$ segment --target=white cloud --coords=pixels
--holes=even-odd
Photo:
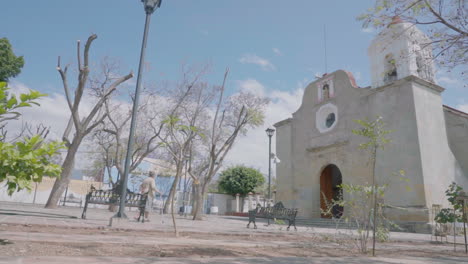
[[[9,133],[14,133],[19,132],[22,123],[30,123],[33,127],[37,125],[42,124],[46,126],[50,126],[49,138],[54,139],[61,139],[63,131],[65,130],[70,112],[67,102],[64,96],[56,93],[41,98],[37,101],[41,106],[34,106],[20,109],[22,115],[18,121],[13,121],[9,122]],[[17,94],[28,92],[29,88],[24,84],[17,82],[10,82],[10,92]]]
[[[305,88],[310,82],[311,81],[307,78],[305,78],[297,82],[296,89],[305,89]]]
[[[272,48],[273,51],[276,55],[281,56],[283,55],[281,51],[277,48]]]
[[[466,104],[461,104],[457,105],[457,106],[456,108],[463,112],[468,113],[468,103],[464,103]]]
[[[320,72],[315,72],[314,74],[314,78],[318,79],[323,77],[324,75],[324,73]]]
[[[276,69],[276,67],[268,60],[264,58],[258,56],[254,54],[244,54],[238,61],[244,64],[254,64],[259,66],[265,71],[272,71]]]
[[[237,81],[238,83],[239,89],[244,92],[248,92],[261,97],[265,96],[265,88],[261,83],[254,79],[249,79],[245,80],[241,80]]]
[[[447,76],[444,76],[437,78],[437,82],[442,83],[440,84],[454,85],[458,85],[462,84],[460,80],[453,78],[451,78]]]
[[[366,33],[372,33],[376,30],[375,29],[371,27],[366,27],[368,28],[363,28],[362,27],[361,32]]]
[[[304,87],[289,91],[282,91],[278,90],[268,91],[264,91],[265,94],[268,94],[271,101],[267,107],[265,113],[265,120],[264,125],[252,130],[249,130],[246,136],[242,136],[238,139],[230,153],[228,155],[226,162],[227,166],[231,165],[242,164],[259,169],[265,174],[268,172],[268,137],[265,131],[266,128],[271,127],[276,123],[292,116],[292,114],[297,110],[301,103],[304,90]],[[256,80],[250,80],[246,83],[260,85],[264,90],[264,86]],[[274,135],[272,141],[272,152],[275,153],[276,140]],[[274,176],[275,166],[272,162],[272,170]],[[277,157],[281,160],[283,158]]]
[[[467,86],[466,82],[461,79],[460,80],[460,76],[451,72],[448,72],[440,71],[436,74],[436,78],[435,78],[437,83],[445,88],[449,88],[450,89],[454,88],[457,89],[466,88]]]
[[[61,140],[69,118],[70,116],[70,111],[65,96],[57,93],[53,93],[41,98],[36,101],[41,105],[23,108],[18,111],[22,114],[19,120],[14,120],[9,122],[7,127],[9,136],[14,136],[19,133],[23,124],[27,123],[31,125],[33,129],[40,124],[50,128],[50,131],[47,138],[51,140]],[[24,93],[30,90],[25,84],[13,81],[9,85],[11,93],[16,94]],[[92,101],[88,96],[84,96],[80,105],[80,116],[82,117],[91,111]],[[86,165],[83,157],[77,158],[75,167],[82,168]]]
[[[360,71],[356,71],[358,72],[354,72],[353,74],[355,78],[356,81],[360,81],[362,77],[362,75]]]
[[[226,159],[226,165],[243,164],[260,169],[265,175],[268,171],[268,138],[265,132],[265,129],[280,121],[290,117],[297,110],[301,103],[303,94],[307,79],[302,80],[298,82],[298,88],[292,91],[271,90],[267,90],[263,84],[254,79],[238,80],[238,86],[240,90],[250,92],[260,96],[269,96],[271,100],[265,111],[265,121],[264,125],[255,129],[248,131],[247,135],[239,137],[233,148]],[[22,116],[20,120],[11,122],[9,128],[12,132],[20,129],[21,125],[21,121],[36,124],[42,123],[51,127],[50,139],[60,139],[66,126],[70,112],[64,95],[55,93],[39,100],[41,107],[36,107],[26,108],[22,110]],[[89,160],[84,156],[89,156],[89,153],[79,153],[76,162],[76,168],[84,168],[88,166]],[[27,86],[20,83],[14,82],[10,84],[11,91],[15,93],[24,92],[28,90]],[[91,109],[92,101],[88,98],[84,98],[82,103],[83,115]],[[272,141],[272,152],[275,152],[276,140],[274,135]],[[90,147],[84,144],[79,151],[85,151]],[[274,176],[275,166],[272,162],[272,170]]]

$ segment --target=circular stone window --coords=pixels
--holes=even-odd
[[[316,113],[316,126],[318,130],[322,133],[328,132],[329,131],[333,129],[336,125],[338,117],[337,112],[337,107],[330,103],[322,106],[319,109]]]
[[[326,121],[326,127],[329,128],[335,123],[335,113],[331,113],[327,116]]]

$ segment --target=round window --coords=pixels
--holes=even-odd
[[[335,120],[335,113],[331,113],[327,116],[326,121],[326,123],[325,124],[327,128],[329,128],[334,124]]]
[[[316,115],[316,126],[320,133],[324,133],[329,131],[333,129],[336,125],[338,121],[338,110],[336,106],[330,103],[323,105],[317,110]]]

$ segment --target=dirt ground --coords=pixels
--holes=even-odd
[[[361,255],[355,247],[352,239],[348,237],[341,237],[337,239],[333,235],[315,234],[304,234],[299,232],[281,233],[255,233],[249,234],[182,232],[176,238],[172,232],[152,231],[141,231],[121,229],[91,228],[56,227],[36,225],[2,224],[0,228],[0,256],[89,256],[156,257],[283,257],[291,256],[298,257],[332,257],[357,256]],[[459,245],[457,252],[453,252],[453,245],[427,242],[390,241],[383,243],[378,243],[377,255],[386,257],[399,256],[434,257],[449,256],[466,256],[463,246]],[[64,238],[67,242],[42,241],[38,241],[36,234],[47,234]],[[27,239],[20,239],[6,240],[1,234],[13,233],[23,235]],[[72,237],[96,237],[95,242],[81,241]],[[124,241],[136,241],[132,243],[126,242],[121,242],[115,238],[120,238]],[[155,243],[138,243],[144,241],[155,241]],[[200,243],[188,243],[189,239]],[[162,240],[166,243],[156,243]],[[271,243],[271,241],[280,242],[282,243]]]

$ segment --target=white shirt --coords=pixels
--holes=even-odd
[[[140,192],[144,194],[144,193],[148,193],[148,195],[150,198],[154,198],[154,193],[157,192],[155,181],[155,179],[151,177],[147,177],[142,183],[140,187]]]

